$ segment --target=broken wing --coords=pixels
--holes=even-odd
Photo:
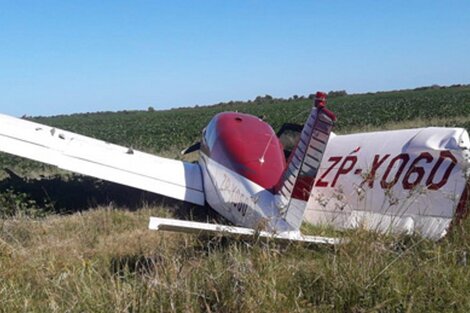
[[[36,123],[0,114],[0,151],[56,166],[62,169],[163,195],[195,204],[203,205],[205,200],[201,174],[199,165],[159,157],[66,131]]]
[[[306,214],[306,220],[314,224],[328,224],[336,227],[347,228],[362,226],[368,229],[383,231],[403,231],[411,233],[416,231],[429,238],[439,239],[446,234],[452,222],[464,213],[467,196],[470,171],[470,140],[467,131],[461,128],[448,128],[431,127],[425,128],[354,134],[330,137],[320,171],[311,196]]]

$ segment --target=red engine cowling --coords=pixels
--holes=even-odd
[[[216,115],[208,125],[204,132],[201,151],[215,161],[243,176],[263,187],[267,189],[273,188],[279,181],[286,167],[286,162],[282,145],[270,125],[267,124],[257,117],[247,114],[231,112],[224,112]]]

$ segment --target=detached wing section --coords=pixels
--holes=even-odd
[[[348,228],[361,226],[379,231],[418,232],[429,238],[438,239],[446,234],[453,221],[465,215],[470,182],[470,139],[466,130],[461,128],[443,128],[432,127],[426,128],[354,134],[330,137],[308,206],[305,218],[308,222]]]
[[[0,114],[0,151],[59,167],[59,168],[159,194],[203,206],[205,201],[201,174],[199,165],[159,157],[148,154],[55,128]]]
[[[300,231],[296,231],[277,233],[272,233],[264,231],[259,231],[249,228],[213,224],[209,223],[204,223],[163,218],[151,217],[149,224],[149,229],[154,230],[158,230],[178,232],[202,234],[220,234],[226,236],[232,236],[244,238],[252,238],[258,236],[261,238],[267,238],[278,241],[297,242],[313,244],[338,245],[347,241],[336,238],[316,236],[306,236],[301,234]]]

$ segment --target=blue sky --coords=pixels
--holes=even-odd
[[[470,1],[306,1],[302,0],[280,1],[276,0],[124,1],[44,1],[0,0],[0,112],[15,115],[46,115],[128,109],[164,108],[210,104],[223,101],[252,99],[259,95],[269,94],[276,97],[308,94],[318,90],[346,89],[349,93],[410,88],[434,84],[470,83]]]

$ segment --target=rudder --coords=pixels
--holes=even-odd
[[[315,180],[328,140],[336,119],[335,115],[325,107],[326,103],[326,94],[322,92],[317,92],[314,105],[301,133],[299,141],[296,147],[289,158],[287,167],[277,187],[278,205],[281,210],[281,217],[290,225],[295,229],[299,229],[302,222],[308,199],[314,184]]]

